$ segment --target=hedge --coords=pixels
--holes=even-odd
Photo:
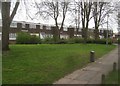
[[[41,39],[35,35],[30,35],[29,33],[21,32],[17,34],[16,43],[19,44],[40,44],[41,43]]]
[[[16,43],[19,44],[41,44],[39,43],[48,44],[73,44],[80,43],[84,43],[84,39],[82,38],[75,38],[63,39],[65,38],[59,39],[59,40],[55,42],[53,38],[51,37],[47,37],[41,40],[40,38],[34,35],[35,36],[31,36],[29,33],[21,32],[17,34]],[[91,44],[89,43],[94,44],[106,44],[106,39],[96,39],[98,40],[90,39],[91,38],[87,39],[86,43],[88,43]],[[112,44],[112,40],[110,39],[108,39],[108,44]],[[120,43],[119,39],[118,42]]]

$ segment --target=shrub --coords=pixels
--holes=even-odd
[[[70,39],[66,39],[67,43],[70,44],[74,44],[75,43],[73,38],[68,38]]]
[[[82,38],[75,38],[72,40],[76,43],[83,43],[84,41],[84,39]]]
[[[60,40],[58,43],[61,44],[65,44],[66,43],[71,44],[80,43],[84,43],[84,39],[82,38],[71,38],[69,39]],[[87,39],[87,42],[85,43],[90,43],[95,44],[93,43],[98,44],[106,44],[106,39],[96,39],[98,40],[91,39]],[[110,39],[108,39],[108,44],[112,44],[112,40]]]
[[[106,44],[106,39],[98,39],[94,41],[96,44]]]
[[[87,43],[95,43],[95,40],[93,39],[89,39],[91,38],[87,39]]]
[[[90,39],[91,38],[87,39],[86,43],[90,43],[95,44],[93,43],[98,44],[106,44],[106,39],[96,39],[98,40]],[[71,44],[80,43],[84,43],[84,38],[70,38],[72,39],[67,39],[67,43]],[[110,39],[108,39],[108,44],[112,44],[112,40]]]
[[[30,36],[30,40],[29,43],[32,44],[41,44],[41,40],[38,36],[34,35],[32,36]]]
[[[42,43],[47,44],[54,44],[55,43],[53,38],[48,36],[49,37],[45,37],[42,42]]]
[[[58,44],[67,44],[67,42],[68,44],[67,39],[62,39],[64,38],[60,39],[59,40],[57,43]]]
[[[120,38],[118,38],[118,44],[120,44]]]
[[[84,39],[82,38],[69,38],[71,39],[67,39],[67,43],[72,44],[79,43],[83,43],[84,41]]]
[[[19,44],[25,44],[29,42],[30,38],[29,34],[27,33],[21,32],[17,34],[16,43]]]
[[[113,43],[112,39],[108,39],[108,44],[112,44]]]
[[[106,44],[107,39],[106,41],[106,39],[99,39],[95,40],[95,43],[98,44]],[[108,39],[108,43],[108,44],[112,44],[112,40],[110,39]]]
[[[41,39],[35,35],[33,36],[28,33],[22,32],[21,32],[17,34],[16,43],[19,44],[40,44],[41,43]]]

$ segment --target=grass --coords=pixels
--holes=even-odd
[[[119,76],[120,78],[120,75],[118,74],[120,71],[119,72],[117,71],[113,71],[109,73],[106,78],[105,83],[106,84],[118,84],[119,83],[120,85],[120,82],[118,78]],[[118,83],[118,81],[119,81],[119,82]]]
[[[3,84],[50,84],[57,80],[74,71],[77,69],[81,68],[87,64],[88,62],[89,64],[89,54],[91,50],[94,50],[95,52],[95,57],[98,58],[102,56],[110,51],[116,47],[114,45],[110,45],[106,47],[106,45],[94,44],[50,44],[42,44],[40,45],[10,45],[10,51],[3,54],[3,59],[2,63],[3,67]]]

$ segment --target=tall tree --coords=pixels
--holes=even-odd
[[[20,2],[17,0],[17,1],[13,10],[11,14],[10,13],[11,2],[7,2],[6,0],[6,2],[2,2],[2,11],[1,9],[2,17],[2,50],[4,51],[9,50],[9,33],[10,25],[16,13]]]
[[[69,2],[65,0],[61,2],[59,3],[61,3],[62,15],[62,22],[60,28],[60,30],[63,30],[63,27],[66,16],[66,14],[68,10],[68,6],[70,2]]]
[[[60,37],[59,32],[58,21],[58,17],[60,13],[59,9],[59,5],[58,0],[52,1],[47,0],[43,2],[41,2],[42,4],[41,5],[43,6],[43,10],[41,10],[41,14],[45,17],[52,17],[50,18],[54,19],[56,28],[54,29],[55,31],[54,30],[55,34],[53,34],[54,41],[57,41],[59,38]],[[37,6],[38,6],[38,5],[37,4]],[[46,9],[45,10],[45,8],[46,8]]]
[[[50,17],[55,21],[56,30],[58,31],[58,36],[56,33],[56,37],[55,37],[53,33],[53,37],[57,38],[55,39],[59,39],[60,37],[60,31],[64,30],[63,29],[64,21],[65,23],[66,14],[68,10],[68,6],[70,2],[69,2],[65,0],[63,1],[59,0],[55,0],[49,1],[51,0],[46,0],[40,3],[36,3],[36,8],[37,6],[38,12],[37,11],[36,16],[37,14],[41,14],[42,15],[44,19]],[[62,19],[61,24],[58,24],[58,19],[61,15],[62,17]],[[58,25],[60,25],[60,30],[58,26]]]
[[[83,1],[85,2],[80,2],[81,10],[82,26],[82,36],[84,39],[85,44],[86,43],[88,36],[88,30],[89,22],[92,17],[90,17],[91,9],[92,9],[92,5],[93,3],[89,1],[87,2]]]
[[[95,40],[99,39],[99,27],[102,25],[107,23],[109,21],[105,18],[108,17],[108,15],[112,13],[114,9],[112,5],[110,4],[112,3],[106,2],[93,2],[93,12],[92,10],[94,20],[95,30],[94,32]]]
[[[93,2],[93,12],[92,10],[93,14],[94,22],[95,26],[94,37],[95,35],[95,40],[99,39],[99,27],[102,21],[103,21],[102,16],[104,16],[105,10],[104,8],[106,4],[106,2]]]
[[[74,8],[72,10],[74,14],[71,15],[74,17],[73,15],[75,15],[75,19],[74,20],[76,27],[76,37],[80,28],[80,22],[81,24],[80,15],[80,7],[81,9],[80,2],[75,0],[74,0],[74,4],[73,2]]]

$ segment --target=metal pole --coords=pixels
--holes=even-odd
[[[117,67],[117,63],[115,61],[113,64],[113,71],[116,71]]]
[[[107,34],[106,41],[106,45],[108,45],[108,20],[109,14],[107,14]]]
[[[90,62],[94,62],[95,60],[95,51],[91,51],[90,54]]]
[[[101,83],[104,84],[105,84],[105,74],[102,74],[101,79]]]

